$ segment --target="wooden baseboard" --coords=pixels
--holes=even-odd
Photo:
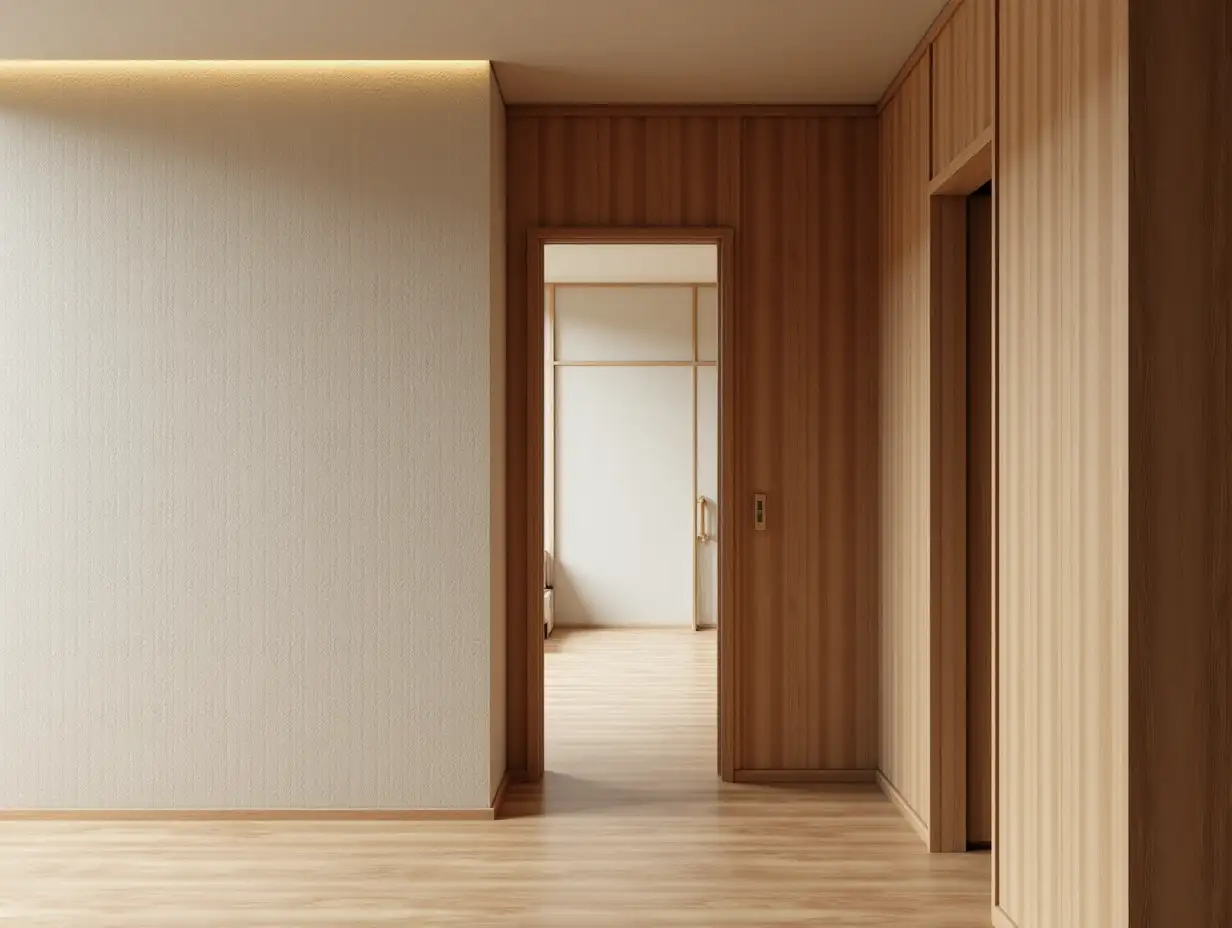
[[[1018,928],[1018,926],[998,905],[994,905],[992,909],[992,920],[993,928]]]
[[[491,808],[491,817],[493,820],[501,818],[501,811],[504,804],[508,788],[513,778],[511,771],[506,770],[502,777],[492,801]]]
[[[531,117],[553,118],[604,117],[673,117],[752,117],[759,118],[782,117],[817,118],[874,118],[879,113],[876,104],[542,104],[514,104],[507,107],[508,118]]]
[[[556,632],[576,633],[581,632],[619,632],[628,631],[651,632],[668,632],[672,633],[697,631],[690,625],[640,624],[635,623],[616,625],[573,625],[562,623],[558,618],[554,623],[553,627]],[[716,626],[707,626],[713,630]]]
[[[908,822],[927,847],[930,843],[929,828],[910,804],[890,781],[879,770],[876,775],[876,782],[882,791]]]
[[[492,821],[496,813],[496,807],[479,809],[156,809],[54,809],[0,810],[0,822],[8,823],[23,822],[331,822],[371,822]]]
[[[871,784],[875,782],[876,771],[859,769],[851,770],[791,770],[745,769],[735,771],[734,781],[738,783],[759,784],[808,784],[812,783],[851,784]]]

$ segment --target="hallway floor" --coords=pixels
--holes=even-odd
[[[526,926],[530,928],[784,926],[966,928],[989,925],[989,856],[930,857],[894,808],[872,787],[776,787],[721,784],[716,775],[716,660],[714,632],[559,632],[547,645],[547,777],[543,786],[513,787],[504,820],[494,823],[0,823],[0,925],[147,928],[406,926]]]

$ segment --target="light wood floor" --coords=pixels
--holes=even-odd
[[[0,924],[101,928],[417,926],[541,926],[553,928],[805,925],[920,928],[973,928],[990,924],[988,856],[929,857],[904,820],[874,788],[728,786],[716,779],[715,637],[713,633],[637,632],[559,632],[548,645],[547,779],[542,787],[520,786],[512,790],[505,820],[493,823],[0,823]]]

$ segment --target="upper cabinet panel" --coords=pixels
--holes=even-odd
[[[995,80],[995,0],[964,0],[934,42],[932,48],[932,174],[935,178],[960,154],[993,125]]]

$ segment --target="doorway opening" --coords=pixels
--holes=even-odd
[[[718,408],[718,254],[714,245],[658,245],[554,244],[545,247],[544,493],[545,631],[626,630],[717,630]]]
[[[974,155],[934,182],[931,200],[932,463],[931,742],[931,797],[928,842],[932,852],[987,850],[995,844],[996,568],[995,519],[997,486],[995,403],[996,376],[995,239],[992,137]]]
[[[533,777],[552,772],[545,799],[568,798],[568,784],[581,781],[619,792],[649,775],[677,780],[731,778],[729,698],[733,691],[730,619],[726,614],[734,554],[724,513],[732,492],[730,396],[723,359],[731,353],[730,231],[719,229],[653,230],[544,230],[532,237],[528,278],[532,311],[542,309],[542,392],[531,401],[541,405],[542,441],[540,496],[542,519],[542,607],[534,610],[527,698]]]
[[[993,367],[993,215],[991,182],[985,184],[967,198],[967,315],[966,319],[967,495],[966,503],[967,621],[967,849],[991,850],[993,838],[993,617],[993,453],[994,443],[991,374]]]

